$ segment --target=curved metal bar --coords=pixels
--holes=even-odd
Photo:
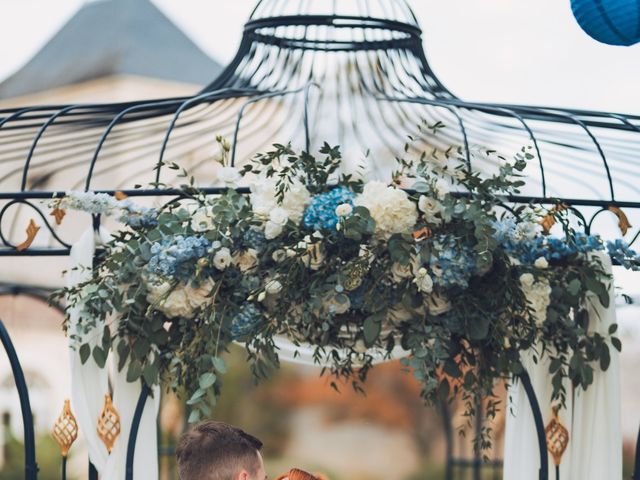
[[[237,145],[241,121],[247,107],[257,102],[265,99],[294,94],[302,92],[307,92],[307,90],[310,86],[314,85],[320,88],[317,84],[310,82],[300,88],[292,90],[286,90],[264,94],[251,99],[245,102],[240,109],[238,114],[233,137],[233,143],[232,147],[230,165],[235,167],[235,162],[237,149]]]
[[[229,88],[203,93],[184,102],[178,107],[170,123],[161,146],[158,163],[157,162],[156,178],[155,183],[158,184],[160,180],[161,170],[163,163],[165,153],[172,131],[173,131],[181,113],[187,108],[201,101],[209,101],[222,98],[223,93],[236,94],[240,96],[248,96],[253,95],[257,92],[254,90],[250,90],[242,91]]]
[[[35,210],[38,215],[55,240],[60,243],[60,245],[66,248],[71,248],[71,246],[62,240],[57,234],[50,224],[42,211],[26,199],[16,199],[7,203],[0,211],[0,239],[5,246],[15,249],[16,248],[4,235],[2,231],[1,221],[4,215],[9,208],[14,205],[19,204],[27,205],[28,206]]]
[[[141,420],[147,400],[151,392],[150,388],[145,384],[143,384],[142,388],[134,414],[128,441],[126,461],[126,472],[125,480],[133,480],[134,470],[134,464],[135,450],[137,441],[137,437]]]
[[[0,319],[0,340],[8,357],[19,398],[23,424],[24,436],[25,466],[25,480],[37,480],[38,472],[38,467],[36,459],[36,453],[35,436],[33,419],[27,386],[23,371],[16,352],[8,332],[5,327],[4,323]]]
[[[548,456],[546,444],[546,439],[544,425],[540,406],[533,388],[530,377],[527,371],[523,370],[518,376],[524,387],[532,412],[536,429],[540,458],[539,480],[548,480],[549,475],[548,472],[549,467],[548,462]]]
[[[106,128],[97,145],[90,163],[85,184],[85,191],[89,191],[94,169],[100,152],[110,133],[120,120],[130,113],[138,110],[142,110],[148,108],[161,107],[165,105],[169,106],[170,105],[179,103],[183,101],[182,99],[152,103],[148,103],[136,105],[123,110],[113,118]]]

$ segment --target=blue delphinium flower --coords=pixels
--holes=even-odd
[[[165,237],[159,242],[153,244],[150,249],[151,257],[146,267],[149,272],[155,274],[170,278],[186,281],[192,279],[195,271],[196,260],[205,256],[211,245],[209,241],[201,237],[192,236],[186,237],[181,235],[174,237]]]
[[[348,204],[352,206],[355,195],[352,191],[345,187],[338,187],[328,192],[316,195],[312,199],[304,213],[303,222],[305,227],[317,230],[334,230],[338,222],[339,218],[336,213],[336,209],[339,205]]]
[[[473,252],[471,248],[456,241],[455,237],[442,235],[435,238],[433,244],[433,254],[430,259],[430,266],[433,273],[433,280],[435,285],[444,288],[448,288],[456,286],[464,288],[468,287],[469,280],[476,271],[476,263]]]
[[[640,271],[640,254],[630,248],[628,243],[621,239],[616,239],[616,240],[607,242],[607,250],[613,261],[627,269],[635,271]]]
[[[232,337],[235,339],[245,337],[253,333],[258,325],[262,322],[263,318],[262,314],[258,308],[252,303],[247,302],[242,305],[233,320],[230,328]]]

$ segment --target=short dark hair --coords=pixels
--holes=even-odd
[[[197,425],[182,435],[176,450],[177,461],[181,480],[232,480],[244,469],[254,476],[260,467],[259,453],[263,445],[260,440],[238,428],[221,422],[206,421]]]

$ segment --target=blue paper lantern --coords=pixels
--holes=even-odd
[[[570,0],[574,16],[583,30],[594,39],[600,42],[611,45],[629,46],[640,42],[640,1],[636,0]]]

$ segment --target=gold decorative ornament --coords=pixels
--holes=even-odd
[[[54,217],[57,225],[61,225],[62,221],[66,214],[66,210],[55,207],[57,208],[52,209],[54,210],[49,214]]]
[[[618,218],[619,222],[618,225],[621,232],[623,236],[627,234],[628,230],[632,227],[625,213],[618,207],[614,205],[608,206],[608,210],[615,214]]]
[[[549,210],[548,214],[541,219],[539,223],[542,227],[545,234],[548,234],[553,226],[556,224],[556,220],[555,215],[560,212],[567,210],[568,208],[567,204],[560,203],[555,206]]]
[[[102,441],[110,454],[121,432],[120,416],[114,406],[110,394],[105,394],[105,403],[98,420],[97,431],[99,437]]]
[[[559,407],[553,407],[553,417],[548,424],[545,429],[547,449],[553,458],[556,466],[560,465],[562,457],[568,446],[569,442],[569,432],[560,421],[558,415]]]
[[[78,425],[76,419],[71,410],[70,404],[70,400],[65,400],[63,409],[60,415],[55,422],[52,432],[52,436],[59,446],[63,457],[67,457],[68,454],[71,447],[77,438],[78,434]]]
[[[19,244],[16,248],[17,251],[21,252],[25,250],[31,246],[40,228],[33,219],[31,219],[28,226],[26,230],[27,238],[23,243]]]

